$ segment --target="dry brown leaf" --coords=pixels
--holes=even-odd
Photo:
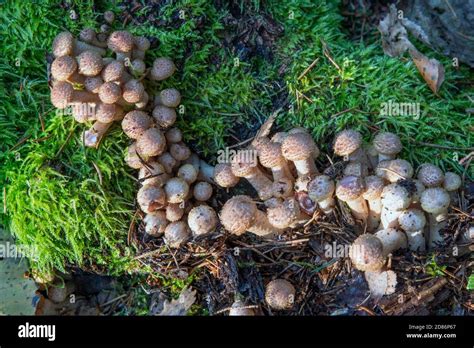
[[[424,79],[432,91],[436,94],[444,80],[445,76],[445,70],[443,66],[439,61],[435,59],[431,59],[425,56],[421,53],[415,49],[410,49],[409,52],[417,68]]]

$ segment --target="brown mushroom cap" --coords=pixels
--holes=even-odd
[[[161,209],[165,207],[166,203],[166,196],[164,191],[162,188],[148,185],[140,188],[137,195],[137,201],[141,209],[146,213],[150,213]]]
[[[174,127],[169,129],[165,132],[165,136],[168,143],[178,143],[182,141],[182,133],[180,129],[176,127]]]
[[[286,280],[282,279],[275,279],[267,284],[265,294],[265,300],[269,306],[273,309],[278,310],[287,310],[293,307],[295,300],[295,295],[296,291],[294,287],[291,283]]]
[[[249,156],[247,150],[240,150],[231,158],[231,165],[232,173],[237,177],[244,177],[249,176],[255,174],[258,170],[258,162],[255,156]]]
[[[108,24],[112,24],[113,23],[115,19],[115,15],[112,11],[108,10],[109,11],[105,11],[103,15],[104,19]]]
[[[183,143],[181,142],[179,143],[174,143],[170,145],[170,149],[169,150],[170,154],[177,160],[179,161],[183,161],[190,157],[191,153],[190,149]]]
[[[76,57],[78,65],[78,72],[83,75],[88,76],[94,76],[98,75],[101,71],[103,67],[103,61],[102,56],[98,53],[94,51],[85,51]]]
[[[119,61],[115,60],[110,63],[106,65],[103,69],[101,73],[101,76],[104,82],[108,82],[119,81],[121,78],[125,70],[125,67],[122,61]]]
[[[282,144],[284,140],[288,135],[288,133],[286,132],[277,132],[271,137],[271,141],[274,142]]]
[[[443,172],[440,168],[435,165],[427,163],[423,163],[419,168],[417,178],[427,187],[433,187],[442,185],[444,181],[444,176]]]
[[[178,248],[182,245],[188,241],[191,236],[191,232],[188,226],[185,222],[181,221],[173,222],[169,223],[165,230],[165,234],[164,236],[165,242],[169,247],[174,248]]]
[[[53,78],[59,81],[65,81],[69,79],[76,71],[78,67],[77,63],[75,59],[69,56],[61,56],[56,58],[53,62],[51,66],[51,74]]]
[[[209,183],[205,182],[199,182],[194,185],[193,191],[193,195],[196,200],[204,202],[209,200],[211,198],[213,191],[212,187]]]
[[[450,198],[449,193],[445,190],[441,188],[436,187],[434,188],[428,188],[422,192],[420,201],[423,209],[425,211],[432,214],[438,214],[444,212],[449,206],[450,202]]]
[[[122,121],[122,128],[124,132],[129,138],[136,139],[139,137],[148,129],[153,126],[153,122],[150,116],[146,113],[142,111],[136,110],[128,112],[125,116]]]
[[[349,255],[353,264],[355,268],[361,271],[376,271],[380,270],[383,266],[385,262],[385,257],[383,251],[383,245],[381,241],[376,237],[370,234],[363,234],[356,239],[351,246],[349,251]]]
[[[272,168],[280,166],[286,162],[282,154],[282,148],[281,144],[274,142],[268,142],[259,149],[258,153],[260,162],[264,167],[268,168]]]
[[[197,180],[198,174],[199,174],[197,169],[191,164],[184,164],[179,168],[177,173],[177,177],[181,178],[187,182],[188,184],[192,184],[193,183]]]
[[[182,203],[172,203],[167,205],[166,210],[166,219],[171,222],[180,221],[184,214],[184,208]]]
[[[334,153],[339,156],[347,156],[356,151],[362,144],[362,136],[358,131],[351,129],[340,131],[335,137],[333,148],[334,148]]]
[[[168,202],[171,203],[180,203],[184,201],[188,195],[189,191],[189,185],[184,180],[180,178],[175,177],[168,180],[165,185],[164,188]]]
[[[348,161],[342,173],[346,176],[357,176],[364,177],[368,175],[368,169],[366,164],[356,161],[350,161],[349,163]]]
[[[187,221],[190,228],[194,235],[198,236],[207,234],[213,232],[216,227],[217,223],[217,216],[214,210],[210,207],[206,205],[200,205],[195,207],[189,212]]]
[[[148,214],[147,214],[144,219],[145,227],[145,232],[150,235],[153,236],[157,236],[163,233],[164,233],[165,229],[168,224],[165,213],[161,210],[150,213]]]
[[[179,91],[177,89],[173,88],[167,88],[169,89],[165,89],[160,92],[160,100],[163,105],[169,107],[174,108],[178,106],[180,104],[181,100],[181,95]]]
[[[150,161],[145,165],[141,164],[142,166],[139,172],[139,177],[140,181],[143,186],[150,185],[159,187],[163,186],[168,179],[169,179],[169,175],[165,171],[164,167],[156,161]]]
[[[381,201],[384,208],[395,211],[401,211],[408,208],[412,200],[412,196],[410,192],[403,186],[397,183],[393,183],[384,187],[381,197]]]
[[[150,78],[153,80],[161,81],[169,77],[175,72],[176,68],[174,62],[167,58],[157,58],[153,63],[153,67],[150,73]]]
[[[63,109],[67,107],[70,103],[75,102],[97,102],[97,96],[91,93],[86,92],[82,91],[75,91],[72,85],[67,82],[63,82],[59,81],[54,86],[51,92],[50,98],[52,103],[55,107],[59,109]]]
[[[103,81],[101,77],[96,76],[94,77],[86,77],[84,81],[84,86],[86,90],[92,93],[96,93],[95,94],[99,93],[100,88],[103,83]]]
[[[392,156],[398,154],[402,149],[402,144],[399,137],[396,134],[388,132],[381,132],[376,135],[373,141],[373,145],[378,152],[384,155],[390,155]]]
[[[134,43],[134,39],[133,35],[126,31],[116,31],[111,33],[108,39],[108,48],[115,52],[122,53],[126,53],[132,51]]]
[[[72,34],[68,32],[60,32],[55,38],[52,45],[53,49],[53,55],[56,57],[66,56],[72,54],[74,49],[74,38]]]
[[[109,104],[99,103],[96,109],[96,113],[95,115],[97,120],[104,123],[109,123],[114,121],[116,117],[116,113],[119,113],[124,111],[118,106],[114,104]]]
[[[124,100],[130,103],[136,103],[140,101],[143,97],[145,92],[145,88],[141,82],[135,79],[132,79],[126,83],[123,87],[123,96]]]
[[[416,209],[408,209],[399,214],[398,221],[402,229],[408,232],[412,232],[419,231],[423,229],[426,223],[426,219],[425,215],[422,210]]]
[[[257,208],[256,204],[247,196],[237,195],[228,200],[223,207],[220,214],[220,220],[225,229],[234,234],[238,235],[242,234],[250,227],[254,224],[256,218]]]
[[[391,160],[384,164],[384,168],[387,170],[383,170],[384,174],[384,178],[393,183],[403,179],[411,178],[413,176],[414,172],[412,165],[408,161],[401,159],[394,159],[396,160]]]
[[[146,37],[142,36],[134,37],[134,44],[137,49],[141,51],[147,51],[150,47],[150,42]]]
[[[173,109],[165,106],[159,105],[157,105],[153,110],[152,114],[155,120],[158,124],[159,126],[163,128],[167,128],[171,126],[176,122],[177,116],[176,111]]]
[[[270,224],[277,228],[282,229],[288,228],[300,215],[299,203],[293,198],[286,198],[283,203],[272,208],[267,208],[267,214]]]
[[[235,186],[239,182],[239,178],[234,175],[232,171],[231,166],[229,163],[218,163],[214,168],[214,180],[218,186],[226,188]]]
[[[122,92],[120,86],[113,82],[105,82],[100,86],[99,91],[99,97],[102,102],[108,104],[113,104],[120,100]]]
[[[161,163],[165,169],[166,172],[170,174],[171,174],[178,163],[178,161],[168,152],[163,152],[158,158],[159,163]]]
[[[148,157],[157,156],[164,152],[166,145],[166,141],[164,136],[161,131],[155,128],[150,128],[142,133],[137,139],[137,152],[144,157]]]
[[[319,155],[319,150],[315,144],[310,134],[302,132],[299,133],[289,134],[284,140],[282,144],[282,154],[287,160],[294,161],[304,160],[313,156],[316,157]]]
[[[229,311],[229,316],[255,316],[255,310],[252,308],[248,308],[251,306],[246,306],[244,302],[240,300],[236,300],[232,305],[230,310]]]
[[[337,182],[336,189],[336,193],[337,197],[343,201],[348,201],[355,200],[363,194],[365,190],[365,183],[361,177],[353,176],[346,176]]]
[[[458,190],[461,186],[462,185],[462,181],[461,177],[457,174],[452,172],[446,172],[444,176],[444,180],[443,185],[444,189],[448,191],[454,191]]]
[[[145,62],[141,59],[135,59],[130,63],[130,67],[129,67],[134,75],[136,75],[140,76],[144,74],[146,70],[146,66]]]
[[[365,183],[366,189],[364,193],[363,194],[363,198],[367,200],[373,200],[378,199],[380,198],[383,191],[384,186],[385,186],[384,182],[380,177],[373,175],[365,177]]]
[[[282,177],[277,180],[275,180],[272,184],[272,188],[273,196],[277,198],[282,198],[289,197],[293,192],[293,180],[289,178],[285,177]]]
[[[329,176],[325,175],[318,175],[312,180],[308,183],[307,190],[309,197],[314,201],[319,202],[326,199],[330,197],[334,194],[335,189],[335,185],[333,180]]]
[[[128,147],[126,152],[125,161],[130,167],[135,169],[139,169],[143,167],[143,163],[136,151],[136,141],[129,146]]]

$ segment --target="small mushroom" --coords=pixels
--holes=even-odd
[[[156,161],[149,161],[146,165],[140,164],[141,165],[138,178],[143,186],[149,185],[153,186],[162,187],[170,177],[165,171],[164,167],[160,163]]]
[[[122,95],[122,91],[120,86],[113,82],[105,82],[100,86],[98,94],[100,99],[103,103],[110,104],[118,103]]]
[[[55,57],[68,56],[76,56],[86,51],[93,51],[99,53],[102,57],[106,53],[105,49],[98,47],[93,46],[81,41],[74,39],[71,33],[67,32],[60,32],[55,38],[52,45],[53,49],[53,54]]]
[[[357,131],[352,129],[346,129],[336,134],[333,147],[334,153],[338,156],[344,157],[344,160],[354,160],[354,156],[356,153],[360,156],[357,150],[361,149],[362,143],[362,138],[361,134]],[[363,163],[367,168],[366,157],[365,159],[362,157],[363,162],[359,161],[359,163]]]
[[[179,162],[168,152],[163,152],[158,158],[158,162],[162,164],[165,169],[166,173],[171,174],[173,173],[173,171],[177,166]]]
[[[401,159],[395,159],[393,160],[389,160],[380,162],[376,169],[377,175],[389,181],[389,182],[394,183],[400,180],[412,178],[414,173],[413,167],[411,165],[408,161]]]
[[[424,163],[419,167],[417,177],[425,187],[431,188],[429,187],[435,187],[443,185],[444,179],[444,174],[440,168],[432,164]]]
[[[365,184],[362,178],[354,176],[346,176],[337,182],[336,189],[336,194],[337,198],[344,202],[348,205],[351,210],[352,214],[355,218],[360,220],[364,223],[367,223],[369,213],[367,205],[362,195],[365,190]]]
[[[176,127],[172,127],[174,128],[170,128],[165,132],[165,136],[168,143],[178,143],[182,141],[182,133],[180,129]]]
[[[126,151],[125,161],[129,167],[136,169],[140,169],[144,164],[143,160],[141,159],[137,153],[136,148],[136,142],[135,142],[129,146],[128,147]]]
[[[85,51],[76,57],[77,62],[78,66],[78,72],[85,76],[97,76],[101,71],[103,67],[103,60],[100,54],[94,51]]]
[[[334,182],[329,176],[325,175],[319,175],[309,182],[307,187],[307,191],[310,199],[317,202],[322,211],[326,214],[332,213],[334,208],[335,202],[334,198],[335,186]]]
[[[214,231],[217,225],[217,216],[214,210],[210,207],[206,205],[200,205],[195,207],[189,212],[187,220],[189,227],[195,236],[200,236],[208,234]]]
[[[301,132],[302,133],[290,134],[283,140],[282,146],[282,155],[289,161],[295,162],[294,163],[299,176],[303,176],[309,174],[319,174],[313,158],[319,156],[319,151],[310,134]]]
[[[146,215],[144,219],[145,227],[145,231],[148,235],[153,236],[158,236],[164,233],[167,225],[168,225],[168,221],[166,218],[165,212],[161,210],[152,212]]]
[[[142,36],[137,36],[139,37],[134,37],[134,48],[132,52],[132,57],[135,59],[139,59],[144,60],[146,51],[150,48],[150,42],[146,37]]]
[[[106,48],[107,44],[104,42],[99,41],[96,36],[96,32],[91,28],[84,28],[80,33],[78,38],[82,41],[97,47]]]
[[[195,184],[193,188],[193,194],[194,198],[198,201],[204,202],[209,200],[211,198],[213,191],[212,187],[208,182],[200,181]]]
[[[103,81],[101,77],[97,76],[93,77],[86,77],[84,81],[84,86],[86,90],[87,91],[96,94],[98,94],[100,87],[103,83]]]
[[[287,162],[282,154],[282,148],[281,144],[274,142],[269,142],[259,148],[258,154],[260,162],[263,167],[271,169],[273,176],[273,180],[276,181],[282,178],[294,179],[288,166]]]
[[[357,161],[351,161],[346,164],[346,165],[343,171],[343,175],[346,176],[353,176],[366,177],[368,174],[368,169],[367,165]]]
[[[136,147],[137,151],[143,158],[147,159],[153,156],[157,156],[163,153],[166,147],[166,141],[164,136],[161,131],[155,128],[150,128],[142,133],[137,139],[137,143]]]
[[[101,76],[104,82],[117,82],[121,83],[130,81],[133,77],[125,71],[125,67],[123,61],[114,60],[108,64],[103,68],[101,72]]]
[[[401,213],[410,206],[412,200],[412,196],[410,192],[402,185],[398,183],[394,183],[386,186],[384,188],[381,195],[382,210],[381,217],[382,226],[385,228],[398,227],[398,218]]]
[[[171,222],[173,222],[181,220],[184,214],[184,204],[180,203],[171,203],[169,204],[168,204],[165,211],[166,213],[166,219]]]
[[[125,116],[122,121],[122,128],[125,134],[130,138],[134,139],[138,139],[144,132],[152,127],[153,121],[151,117],[146,113],[142,111],[135,110],[128,112]]]
[[[174,143],[170,145],[170,147],[169,151],[171,155],[172,156],[178,161],[183,161],[190,157],[191,153],[190,149],[183,143],[181,142],[179,143]]]
[[[189,185],[193,183],[197,180],[198,174],[198,172],[195,167],[191,164],[184,164],[179,168],[177,173],[177,177],[181,178],[186,181]]]
[[[272,185],[272,195],[277,198],[284,198],[288,197],[293,196],[294,192],[293,187],[293,182],[290,178],[284,177],[274,181]]]
[[[53,106],[59,109],[63,109],[73,103],[94,103],[96,104],[100,101],[97,95],[88,92],[75,90],[69,83],[65,82],[57,82],[54,86],[51,92],[51,101]]]
[[[217,185],[224,188],[228,188],[233,187],[238,184],[239,180],[239,177],[235,176],[232,171],[231,165],[228,163],[219,163],[214,167],[214,171],[213,178],[214,180]]]
[[[115,52],[117,60],[121,60],[122,61],[126,59],[126,58],[131,59],[131,53],[133,49],[134,45],[134,39],[133,35],[126,31],[116,31],[111,33],[107,40],[108,48]]]
[[[172,108],[160,105],[157,105],[153,110],[152,114],[157,124],[161,127],[165,129],[170,127],[176,122],[177,116],[175,110]]]
[[[124,100],[129,103],[137,103],[141,101],[144,95],[145,91],[143,84],[139,81],[135,79],[130,80],[124,84],[123,89],[123,93],[122,95]]]
[[[277,310],[286,310],[290,309],[294,306],[295,300],[295,295],[296,291],[293,285],[288,281],[284,279],[275,279],[267,284],[265,291],[265,301],[272,309]]]
[[[167,201],[170,203],[179,203],[183,202],[188,195],[189,191],[189,185],[183,179],[175,177],[168,180],[165,185],[164,189],[166,193]]]
[[[109,24],[113,24],[113,23],[115,19],[115,15],[112,11],[108,10],[109,11],[105,11],[103,15],[104,16],[104,20]]]
[[[129,69],[134,76],[142,76],[146,71],[146,66],[145,62],[141,59],[137,59],[139,58],[135,59],[128,65],[128,67]]]
[[[245,305],[245,303],[241,300],[236,300],[232,305],[229,311],[229,316],[255,316],[256,314],[254,309],[249,306]]]
[[[66,81],[71,83],[80,84],[84,84],[85,80],[84,76],[81,76],[77,71],[78,67],[77,63],[75,59],[69,56],[62,56],[56,58],[51,65],[51,74],[54,79],[58,81]]]
[[[293,198],[286,198],[282,203],[274,207],[267,209],[267,215],[269,223],[276,228],[283,230],[294,225],[296,223],[305,222],[309,220],[309,216],[302,214],[299,207],[299,203]]]
[[[177,89],[173,88],[169,88],[161,91],[158,96],[160,104],[170,108],[175,108],[180,105],[181,99],[181,95],[179,91]]]
[[[374,235],[368,234],[362,234],[350,245],[349,254],[350,258],[355,268],[361,271],[377,272],[381,270],[385,264],[386,260],[386,256],[384,253],[384,248],[381,240]]]
[[[166,244],[171,248],[178,248],[187,242],[191,237],[191,232],[188,226],[185,222],[181,221],[175,221],[177,222],[172,222],[167,225],[164,234],[164,239]]]
[[[461,178],[458,174],[451,172],[446,172],[444,175],[444,179],[443,186],[445,190],[449,192],[451,201],[455,204],[458,202],[457,190],[461,187],[462,183],[462,179]]]
[[[376,150],[379,154],[379,162],[381,161],[394,159],[398,153],[400,153],[402,149],[402,145],[400,139],[396,134],[388,132],[379,132],[375,137],[373,141],[373,145]]]
[[[382,242],[383,248],[383,254],[386,256],[395,251],[401,248],[407,248],[407,236],[402,232],[394,228],[389,228],[378,231],[374,235]]]
[[[150,73],[150,77],[152,80],[159,81],[167,79],[169,77],[175,72],[176,68],[174,62],[167,58],[158,58],[153,62],[153,66],[152,69]]]
[[[166,196],[164,191],[162,188],[154,186],[146,185],[147,186],[142,186],[139,190],[137,194],[137,201],[142,211],[146,213],[151,213],[161,209],[166,206]]]
[[[99,103],[96,109],[95,115],[95,119],[100,122],[105,123],[110,123],[116,120],[124,118],[123,117],[124,113],[123,109],[119,106],[114,104],[109,104]]]
[[[444,241],[443,237],[440,235],[440,231],[446,224],[447,215],[450,202],[450,197],[448,192],[444,189],[436,187],[431,187],[422,192],[421,197],[421,205],[423,210],[429,213],[429,229],[430,233],[429,244],[431,248]]]
[[[399,215],[398,220],[400,226],[405,232],[407,236],[409,249],[413,251],[425,251],[426,247],[426,242],[424,233],[424,229],[426,222],[425,214],[421,210],[417,209],[407,209]]]

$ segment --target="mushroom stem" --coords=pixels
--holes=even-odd
[[[96,121],[90,129],[85,131],[83,134],[83,139],[85,146],[90,147],[97,147],[99,144],[101,139],[105,134],[112,124],[113,122],[108,123],[104,123],[97,121]]]
[[[198,180],[205,181],[209,183],[214,183],[213,178],[212,180],[214,173],[214,167],[209,164],[203,160],[199,160],[199,169]]]
[[[319,172],[312,157],[308,158],[307,159],[294,161],[294,164],[298,174],[298,176],[304,176],[310,174],[319,174]]]
[[[398,218],[402,212],[403,211],[399,211],[391,210],[385,207],[382,208],[381,217],[381,222],[384,229],[389,228],[394,228],[398,227]]]
[[[380,198],[376,199],[367,200],[369,208],[368,223],[368,230],[373,231],[380,225],[382,207]]]
[[[396,229],[392,228],[388,228],[377,232],[375,235],[382,243],[383,247],[383,252],[384,256],[386,256],[398,249],[407,247],[407,239],[406,235],[402,232]]]
[[[446,210],[446,214],[429,214],[429,219],[428,217],[429,225],[429,233],[430,237],[429,240],[429,244],[430,248],[431,248],[435,247],[437,243],[438,244],[444,242],[444,238],[441,236],[440,231],[442,229],[447,225],[447,222],[446,217],[447,212]]]
[[[368,218],[369,214],[368,209],[366,202],[362,197],[359,197],[353,200],[347,200],[346,202],[352,212],[352,214],[356,219],[361,220],[364,222],[366,222]]]
[[[318,202],[318,204],[323,213],[328,214],[332,213],[334,209],[335,204],[335,200],[332,196],[328,198]]]
[[[92,45],[76,39],[74,41],[75,45],[74,46],[74,56],[76,56],[86,51],[92,51],[96,52],[102,56],[106,55],[106,50],[103,48]]]

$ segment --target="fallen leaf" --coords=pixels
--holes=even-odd
[[[424,79],[432,91],[436,94],[444,80],[445,76],[445,70],[442,64],[438,60],[431,58],[431,59],[425,56],[414,48],[409,50],[409,52],[417,68]]]

